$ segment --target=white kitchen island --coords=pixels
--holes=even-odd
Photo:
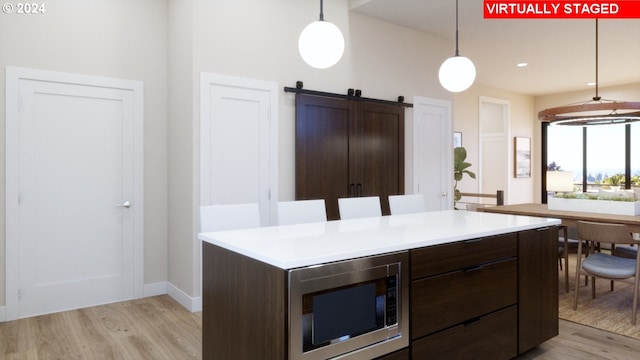
[[[462,211],[438,211],[415,214],[388,216],[297,225],[278,226],[200,234],[203,246],[203,354],[205,358],[253,359],[257,358],[289,360],[288,272],[293,269],[407,250],[410,254],[411,340],[407,348],[379,359],[439,358],[464,358],[483,353],[495,359],[508,359],[524,352],[557,334],[557,227],[561,220],[555,219]],[[470,268],[487,269],[482,271],[466,271]],[[438,313],[447,315],[434,321]]]

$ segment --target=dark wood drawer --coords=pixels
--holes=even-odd
[[[411,291],[411,334],[414,339],[509,306],[517,303],[517,260],[513,258],[493,263],[489,263],[476,268],[457,271],[413,281]]]
[[[483,360],[488,359],[497,360],[514,358],[517,354],[517,306],[513,306],[482,317],[474,322],[453,327],[412,342],[412,359],[474,359]]]
[[[410,252],[411,260],[411,275],[412,279],[417,279],[423,277],[449,272],[492,261],[516,256],[517,252],[517,234],[515,233],[501,235],[488,237],[417,249]]]
[[[373,359],[376,360],[409,360],[410,358],[410,352],[408,348],[406,348],[401,350]]]

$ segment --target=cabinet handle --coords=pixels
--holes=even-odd
[[[361,183],[358,183],[357,186],[358,192],[357,196],[362,197],[363,195],[363,187]]]
[[[470,319],[466,321],[463,322],[463,325],[466,327],[470,326],[477,322],[481,320],[478,316],[477,318]]]
[[[549,227],[545,227],[541,228],[537,228],[536,231],[545,231],[549,229]]]
[[[349,198],[350,197],[354,197],[355,195],[355,184],[351,183],[353,184],[350,184]]]
[[[485,267],[482,265],[475,265],[477,266],[472,266],[464,269],[464,271],[465,273],[477,271],[482,269]]]
[[[465,240],[464,242],[466,244],[470,244],[483,241],[483,238],[476,238],[474,239]]]

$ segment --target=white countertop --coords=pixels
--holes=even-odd
[[[428,246],[549,226],[558,225],[562,222],[557,219],[474,212],[462,210],[451,210],[402,215],[398,215],[294,225],[265,227],[239,230],[204,233],[199,233],[199,239],[286,270],[301,267]]]

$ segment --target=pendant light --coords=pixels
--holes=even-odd
[[[344,38],[339,28],[334,24],[324,20],[323,9],[323,0],[320,0],[320,13],[319,20],[311,23],[304,28],[299,37],[298,46],[300,54],[304,61],[309,65],[315,68],[322,69],[328,68],[336,64],[342,57],[344,50]]]
[[[590,125],[622,124],[640,121],[640,102],[635,102],[606,100],[601,98],[598,93],[599,80],[598,79],[598,20],[596,17],[595,22],[595,81],[595,96],[590,100],[582,103],[572,104],[557,107],[543,110],[538,113],[539,120],[554,124],[583,126]]]
[[[474,82],[476,75],[476,70],[472,61],[466,57],[459,55],[458,40],[458,0],[456,0],[456,41],[455,55],[449,58],[440,66],[439,73],[439,79],[442,86],[447,90],[451,92],[460,92],[469,88]]]

